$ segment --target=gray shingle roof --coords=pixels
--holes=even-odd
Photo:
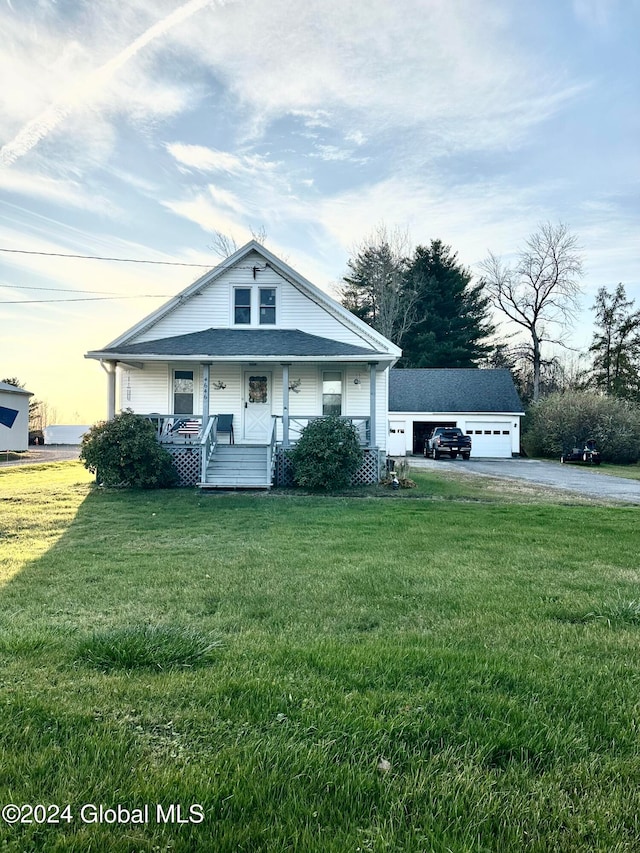
[[[297,330],[265,329],[250,329],[246,330],[210,328],[202,331],[139,343],[126,344],[101,351],[123,355],[155,355],[178,356],[204,355],[214,357],[236,356],[259,357],[286,355],[297,356],[339,356],[362,355],[369,358],[374,355],[385,355],[369,349],[313,335]]]
[[[389,412],[523,412],[523,407],[509,371],[504,369],[391,369],[389,381]]]

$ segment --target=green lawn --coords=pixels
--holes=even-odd
[[[435,473],[416,475],[418,489],[399,494],[363,489],[355,496],[200,494],[190,490],[140,493],[96,490],[77,462],[0,471],[0,803],[71,805],[59,824],[0,825],[2,851],[249,851],[355,851],[636,851],[640,836],[640,624],[638,508],[595,506],[513,490],[503,495],[485,480],[466,484]],[[82,823],[81,806],[86,803],[133,810],[150,804],[148,824]],[[156,803],[167,816],[173,803],[181,805],[199,823],[157,823]]]

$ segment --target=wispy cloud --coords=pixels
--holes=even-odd
[[[203,146],[179,143],[170,143],[165,146],[171,155],[180,165],[204,172],[222,172],[234,175],[252,175],[260,173],[273,171],[276,167],[275,163],[259,155],[240,155]]]
[[[121,68],[129,62],[144,48],[155,40],[160,38],[210,4],[213,0],[190,0],[150,27],[123,50],[72,87],[46,109],[24,126],[13,139],[0,149],[0,165],[8,166],[23,156],[49,134],[75,110],[87,103],[106,87]]]

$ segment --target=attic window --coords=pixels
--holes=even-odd
[[[260,288],[259,291],[260,304],[259,309],[259,321],[261,325],[271,324],[275,324],[276,318],[276,292],[275,288]]]
[[[242,325],[251,323],[251,288],[236,288],[234,292],[234,320],[235,324]]]

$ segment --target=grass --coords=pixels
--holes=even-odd
[[[259,495],[96,490],[77,462],[0,471],[0,801],[71,804],[74,820],[55,825],[0,826],[0,843],[6,851],[342,851],[634,851],[640,834],[639,623],[632,618],[640,581],[637,542],[638,508],[572,503],[573,498],[503,488],[478,477],[467,483],[437,472],[415,474],[418,488],[396,493],[374,488],[331,497],[282,493]],[[78,814],[83,803],[131,808],[153,805],[147,825],[83,823]],[[158,823],[154,804],[203,805],[202,823]]]
[[[598,469],[604,473],[611,475],[636,480],[640,479],[640,463],[638,463],[627,465],[616,465],[609,463],[604,463]]]

